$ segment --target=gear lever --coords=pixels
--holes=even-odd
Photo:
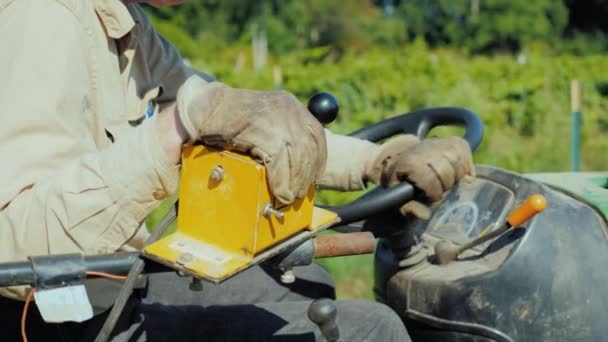
[[[324,125],[326,125],[334,121],[338,115],[339,109],[339,105],[336,99],[332,94],[325,92],[321,92],[314,95],[310,98],[307,106],[309,111],[314,115],[316,119]]]
[[[441,265],[446,264],[456,259],[464,251],[474,247],[503,234],[510,229],[518,227],[545,209],[547,204],[545,197],[538,194],[531,196],[508,216],[507,221],[499,228],[491,232],[481,236],[461,246],[456,246],[450,242],[443,240],[437,243],[434,248],[437,261]]]
[[[337,312],[336,304],[332,299],[322,298],[312,302],[308,310],[308,318],[319,327],[324,338],[329,342],[334,342],[339,341],[340,337],[339,331],[336,320]]]

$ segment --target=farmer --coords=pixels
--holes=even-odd
[[[66,253],[100,254],[141,248],[148,233],[141,223],[162,201],[177,190],[181,146],[197,141],[249,153],[267,165],[269,185],[277,199],[286,204],[302,196],[313,181],[330,189],[359,190],[368,182],[410,180],[431,200],[437,200],[463,176],[475,173],[467,143],[458,138],[418,141],[414,136],[403,136],[381,146],[327,132],[291,94],[283,91],[257,91],[233,88],[186,66],[175,48],[155,31],[138,4],[114,0],[0,0],[0,74],[4,85],[0,91],[0,154],[3,159],[0,175],[0,262],[25,260],[27,256]],[[335,296],[332,282],[327,273],[316,266],[296,268],[297,281],[289,286],[280,284],[272,271],[257,266],[218,286],[206,286],[202,292],[188,291],[185,279],[169,274],[150,275],[147,286],[134,294],[114,331],[116,339],[235,341],[321,337],[319,329],[307,319],[306,311],[312,298]],[[361,301],[337,301],[339,326],[344,341],[401,341],[409,339],[403,325],[391,310],[380,304]],[[26,324],[29,340],[80,341],[93,338],[103,323],[120,283],[92,281],[87,289],[97,315],[84,323],[45,324],[32,304]],[[19,320],[28,288],[1,288],[0,311],[3,341],[19,339]],[[428,209],[419,202],[405,203],[402,212],[428,218]],[[178,3],[174,0],[142,0],[156,6]]]

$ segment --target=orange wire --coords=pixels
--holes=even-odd
[[[21,319],[21,333],[23,342],[27,342],[28,341],[26,333],[26,319],[29,305],[32,300],[33,296],[34,293],[36,289],[32,288],[28,294],[25,301]]]
[[[26,319],[29,305],[32,300],[34,293],[37,290],[33,287],[28,294],[25,301],[21,319],[21,333],[23,342],[27,342],[28,341],[26,333]],[[96,276],[110,279],[119,280],[125,280],[129,277],[123,276],[102,272],[91,271],[87,271],[86,274],[88,276]]]
[[[88,276],[97,276],[110,279],[119,280],[125,280],[129,277],[125,276],[123,276],[111,274],[103,272],[91,271],[87,271],[86,274]]]

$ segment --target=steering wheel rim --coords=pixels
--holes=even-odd
[[[425,137],[432,128],[439,126],[465,126],[464,138],[473,152],[478,147],[483,137],[483,123],[477,114],[467,109],[459,107],[438,107],[413,111],[383,120],[375,124],[358,130],[350,134],[350,136],[375,142],[388,138],[397,134],[414,134],[421,138]],[[378,186],[352,202],[341,206],[321,206],[336,213],[341,219],[340,224],[344,225],[362,220],[373,215],[399,206],[413,199],[416,192],[415,187],[405,180],[390,188]]]

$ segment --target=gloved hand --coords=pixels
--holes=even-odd
[[[377,184],[381,183],[386,186],[395,184],[403,180],[409,181],[419,189],[432,201],[440,200],[445,192],[450,189],[460,180],[467,176],[475,176],[475,170],[470,149],[466,141],[460,137],[438,138],[430,138],[418,142],[415,136],[407,135],[388,142],[381,146],[381,151],[366,168],[365,177]],[[402,214],[412,214],[422,219],[430,219],[431,212],[427,206],[417,201],[410,201],[401,208]]]
[[[322,126],[304,106],[290,93],[283,91],[258,91],[233,88],[218,82],[209,83],[193,75],[181,88],[177,95],[177,105],[180,119],[189,137],[189,144],[199,140],[209,146],[217,146],[230,150],[248,153],[262,161],[267,168],[268,181],[274,196],[285,205],[306,195],[308,188],[324,171],[327,153],[325,137]]]

